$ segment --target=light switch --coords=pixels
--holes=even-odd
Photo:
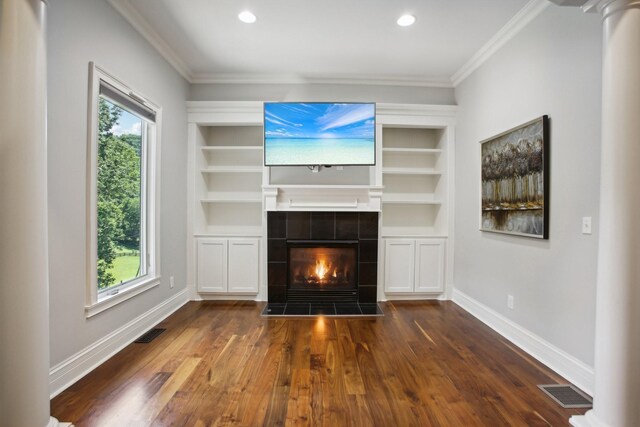
[[[588,235],[592,234],[592,218],[590,217],[583,217],[582,220],[582,234],[588,234]]]

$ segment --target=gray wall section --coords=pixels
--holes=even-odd
[[[194,84],[190,86],[189,101],[274,101],[347,102],[374,102],[420,104],[449,105],[455,105],[454,90],[449,88],[366,85],[332,84],[230,84],[225,85],[217,84]]]
[[[54,0],[48,5],[48,163],[51,365],[57,364],[166,300],[186,287],[186,134],[186,107],[188,85],[170,65],[104,0]],[[91,60],[164,108],[161,133],[161,261],[162,283],[157,287],[89,319],[84,314],[86,287],[86,185],[88,65]],[[169,289],[169,276],[175,276],[175,288]]]
[[[455,89],[459,110],[456,144],[455,287],[459,290],[582,361],[593,367],[598,229],[601,100],[601,25],[599,16],[583,14],[580,9],[551,6]],[[546,241],[479,231],[480,141],[544,114],[550,115],[550,238]],[[594,235],[581,235],[582,216],[593,216]],[[507,294],[515,296],[514,311],[507,308]]]

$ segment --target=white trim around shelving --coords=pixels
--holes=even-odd
[[[188,122],[202,126],[219,126],[223,125],[244,126],[263,126],[263,107],[264,103],[260,101],[186,101]]]
[[[452,298],[455,303],[536,359],[574,384],[589,395],[593,395],[594,377],[593,368],[509,319],[462,292],[454,289]]]
[[[92,344],[51,368],[49,372],[50,398],[53,398],[128,345],[144,333],[166,318],[188,302],[187,288],[169,298],[150,310],[146,312]]]

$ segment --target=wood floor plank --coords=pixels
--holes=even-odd
[[[132,344],[51,401],[52,416],[83,426],[269,426],[358,427],[434,426],[568,426],[568,418],[585,410],[563,410],[541,392],[536,384],[566,381],[451,302],[431,301],[382,303],[386,316],[377,318],[265,318],[260,316],[261,303],[229,301],[225,302],[190,302],[159,325],[168,330],[149,344]]]

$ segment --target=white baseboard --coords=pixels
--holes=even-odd
[[[185,289],[116,330],[50,369],[49,376],[50,388],[50,398],[54,397],[101,364],[184,305],[188,300],[188,293]]]
[[[611,427],[599,421],[594,415],[593,410],[589,410],[583,415],[576,415],[572,416],[569,420],[570,425],[574,427]]]
[[[425,300],[445,300],[447,299],[444,293],[424,293],[420,294],[412,293],[384,293],[384,299],[380,300],[381,302],[392,301],[402,301]]]
[[[59,422],[56,418],[50,417],[49,421],[46,427],[74,427],[73,424],[65,422]]]
[[[192,301],[254,301],[258,302],[261,300],[257,299],[257,294],[252,294],[248,295],[244,294],[223,294],[203,293],[199,293],[198,296]]]
[[[594,376],[593,368],[584,363],[533,333],[460,291],[454,289],[453,296],[453,301],[458,305],[536,359],[575,385],[589,395],[593,396]]]

